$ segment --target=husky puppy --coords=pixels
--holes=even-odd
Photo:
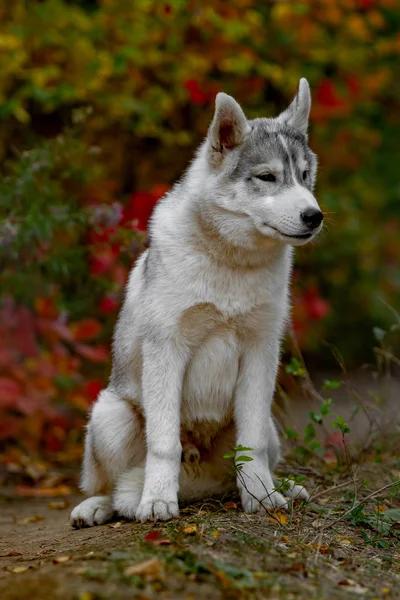
[[[168,519],[179,516],[178,501],[192,501],[231,490],[236,485],[230,463],[222,456],[238,445],[247,448],[238,453],[250,457],[236,475],[243,508],[247,513],[287,505],[287,500],[276,490],[272,474],[279,457],[279,441],[271,410],[282,340],[289,309],[289,284],[294,246],[306,245],[322,228],[323,215],[313,194],[318,160],[307,145],[307,128],[311,102],[308,82],[301,78],[295,100],[276,118],[259,118],[248,121],[236,100],[223,93],[217,94],[215,112],[208,134],[182,180],[158,203],[151,220],[149,249],[144,252],[132,270],[114,337],[112,373],[108,387],[101,392],[92,410],[87,430],[81,487],[90,497],[73,509],[70,522],[76,527],[103,524],[114,514],[143,522]],[[298,485],[283,493],[290,497],[308,498],[306,490]]]

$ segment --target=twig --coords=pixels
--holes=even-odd
[[[319,497],[323,495],[327,494],[331,492],[335,492],[337,490],[352,484],[353,483],[355,483],[351,480],[348,481],[340,484],[339,484],[325,490],[323,490],[318,493],[314,495],[311,495],[311,499],[314,500]]]
[[[343,519],[347,516],[354,510],[366,502],[371,498],[379,494],[384,491],[393,487],[400,484],[400,479],[384,486],[378,490],[370,494],[365,498],[353,506],[347,511],[342,515],[336,519],[331,523],[321,529],[321,531],[331,527]]]

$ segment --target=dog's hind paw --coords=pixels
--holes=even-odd
[[[141,502],[136,512],[136,519],[141,522],[152,521],[156,521],[160,520],[165,521],[179,516],[179,508],[177,502],[166,502],[162,500],[152,500],[154,501]]]
[[[111,519],[114,513],[111,498],[107,496],[94,496],[83,501],[73,509],[70,516],[71,526],[77,529],[85,527],[89,527],[106,523]]]

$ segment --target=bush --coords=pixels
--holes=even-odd
[[[107,375],[107,347],[129,267],[144,244],[147,219],[155,202],[181,173],[208,128],[216,92],[221,89],[237,97],[249,117],[275,115],[293,96],[300,76],[308,77],[313,91],[311,145],[321,158],[317,193],[328,222],[325,234],[315,247],[298,251],[294,287],[294,327],[303,350],[326,363],[331,353],[321,343],[327,339],[354,365],[370,357],[374,326],[386,329],[393,318],[386,305],[396,305],[400,284],[397,264],[399,248],[397,141],[399,137],[399,13],[396,0],[329,0],[259,3],[249,0],[226,3],[207,0],[198,7],[185,0],[162,3],[145,0],[112,1],[16,0],[0,9],[0,155],[3,171],[0,214],[0,245],[2,306],[0,352],[0,400],[10,415],[3,425],[4,436],[12,437],[18,431],[27,442],[41,438],[48,447],[62,447]],[[65,420],[46,434],[52,418]]]

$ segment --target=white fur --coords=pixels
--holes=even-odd
[[[70,515],[74,527],[104,523],[113,513],[139,521],[168,519],[179,515],[178,500],[191,501],[231,490],[234,486],[230,463],[222,456],[236,445],[248,446],[252,461],[244,462],[237,479],[244,511],[254,512],[267,507],[284,506],[288,503],[275,488],[272,472],[279,457],[279,441],[271,410],[279,359],[280,347],[289,308],[289,283],[292,260],[292,246],[304,243],[301,239],[288,239],[287,235],[302,234],[301,211],[310,206],[318,206],[312,192],[298,181],[292,164],[293,187],[279,192],[257,180],[246,189],[253,172],[255,178],[267,165],[283,177],[283,162],[279,157],[250,166],[250,177],[242,178],[233,176],[240,160],[246,160],[245,144],[251,141],[252,130],[238,104],[226,95],[219,95],[216,112],[207,138],[184,179],[156,208],[151,225],[151,246],[138,261],[131,274],[114,339],[114,365],[109,387],[102,391],[92,410],[87,433],[82,482],[83,491],[91,495],[105,493],[83,501]],[[304,115],[308,113],[300,97],[298,118],[292,107],[289,116],[304,129]],[[183,455],[193,458],[193,464],[180,463],[186,436],[194,448]],[[307,498],[305,489],[295,485],[286,496]],[[299,157],[299,164],[305,169],[306,157]],[[278,233],[264,222],[281,229]]]

